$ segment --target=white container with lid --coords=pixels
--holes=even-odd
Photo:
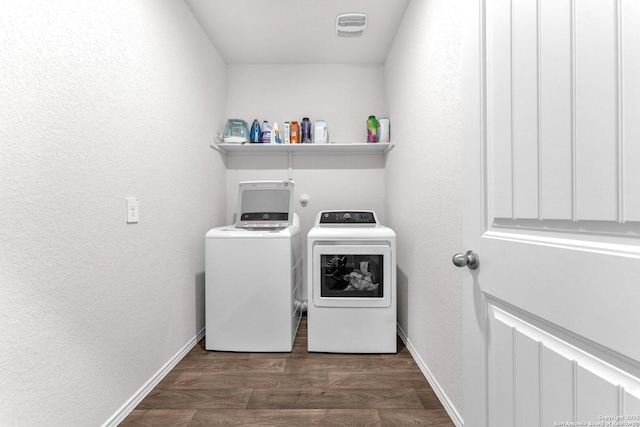
[[[328,138],[327,123],[323,120],[318,120],[314,122],[313,141],[315,143],[327,143],[329,142]]]
[[[390,142],[390,123],[389,118],[383,117],[385,118],[380,118],[378,121],[378,142]]]

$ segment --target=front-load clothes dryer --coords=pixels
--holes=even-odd
[[[205,304],[206,350],[249,352],[288,352],[292,350],[301,317],[302,267],[300,223],[297,216],[291,212],[293,196],[293,182],[287,181],[240,182],[236,224],[210,230],[205,236]]]
[[[395,353],[397,349],[396,235],[393,230],[378,223],[376,214],[372,211],[323,211],[316,216],[315,223],[307,237],[307,254],[308,258],[307,279],[308,301],[307,315],[308,349],[311,352],[355,353]]]

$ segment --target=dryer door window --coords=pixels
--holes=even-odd
[[[316,306],[373,307],[386,307],[390,305],[391,298],[390,247],[385,245],[318,245],[314,247],[313,268],[313,301]]]
[[[381,286],[384,268],[384,255],[373,255],[369,254],[359,255],[343,253],[339,254],[321,254],[321,281],[320,292],[322,297],[340,297],[351,298],[355,297],[370,298],[382,298],[384,294],[384,286]]]

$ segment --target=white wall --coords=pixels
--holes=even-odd
[[[327,122],[331,141],[346,142],[366,142],[366,121],[369,115],[385,116],[388,112],[384,89],[384,70],[381,66],[314,65],[228,65],[227,117],[245,119],[250,124],[255,119],[279,123],[282,130],[284,121],[301,121],[304,116],[312,121],[323,118]],[[385,156],[353,155],[341,155],[315,156],[293,155],[293,179],[295,183],[295,212],[300,216],[302,236],[306,236],[313,224],[316,215],[320,210],[337,209],[364,209],[376,211],[384,223],[385,217]],[[226,160],[227,169],[227,221],[231,223],[236,209],[238,182],[246,180],[288,179],[288,156],[262,156],[228,156]],[[304,208],[298,201],[301,194],[307,194],[311,201]],[[306,239],[303,239],[303,259],[306,266]],[[271,90],[272,97],[265,96]]]
[[[303,117],[308,117],[312,121],[324,119],[327,123],[331,142],[367,142],[366,122],[369,115],[386,116],[388,112],[387,102],[384,90],[384,70],[382,66],[366,65],[308,64],[282,64],[280,65],[228,65],[228,79],[227,112],[229,118],[241,118],[251,124],[253,120],[277,122],[282,131],[284,121],[302,121]]]
[[[93,425],[102,423],[204,327],[203,288],[204,284],[203,235],[209,228],[231,222],[239,180],[287,178],[287,159],[283,156],[242,156],[225,158],[207,147],[215,131],[224,129],[223,116],[275,121],[327,119],[332,142],[364,142],[366,116],[391,115],[394,148],[386,160],[378,156],[294,156],[295,195],[309,194],[309,206],[295,205],[306,235],[318,210],[356,208],[375,210],[398,234],[399,256],[400,324],[456,408],[461,411],[461,354],[460,273],[449,264],[452,253],[461,250],[460,215],[458,25],[455,2],[412,1],[385,67],[330,65],[231,66],[227,68],[182,2],[148,0],[89,3],[78,0],[55,3],[37,0],[5,2],[0,10],[0,81],[0,317],[1,425]],[[125,224],[125,197],[140,198],[140,224]],[[274,89],[273,98],[258,96],[264,88]],[[428,218],[419,222],[415,210]]]
[[[461,272],[452,265],[451,256],[462,249],[460,134],[461,130],[460,107],[459,33],[460,21],[458,17],[459,1],[412,0],[408,8],[385,65],[385,82],[389,101],[393,140],[397,146],[388,155],[386,174],[386,211],[388,223],[397,233],[398,250],[399,324],[456,411],[462,414],[462,349]]]
[[[208,229],[225,223],[225,167],[208,145],[216,128],[223,127],[226,66],[183,3],[169,0],[49,1],[3,1],[0,13],[0,231],[0,425],[98,425],[104,422],[204,327],[204,234]],[[140,223],[127,225],[125,221],[125,197],[139,197]]]

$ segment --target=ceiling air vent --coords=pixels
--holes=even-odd
[[[358,37],[363,35],[365,31],[367,23],[367,15],[358,13],[350,13],[346,14],[337,15],[336,24],[336,35],[343,37]]]

